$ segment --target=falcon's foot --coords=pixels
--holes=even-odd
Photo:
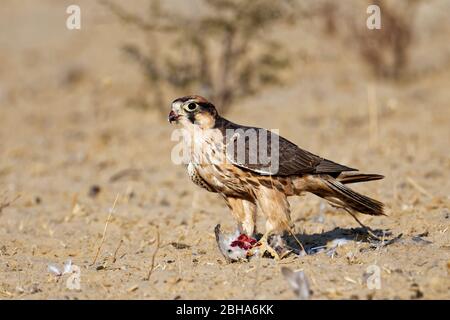
[[[286,249],[285,243],[280,235],[276,235],[270,236],[266,232],[261,238],[255,245],[254,247],[250,249],[248,253],[250,256],[259,253],[261,257],[266,253],[272,256],[275,260],[279,261],[289,254],[291,251]]]
[[[264,236],[257,242],[260,244],[259,251],[260,252],[262,257],[267,251],[276,261],[281,260],[281,258],[277,251],[273,248],[271,246],[268,242],[268,235],[266,234],[262,235]]]
[[[269,238],[269,243],[270,247],[274,249],[277,254],[278,254],[281,260],[294,251],[292,249],[288,247],[285,241],[281,235],[274,235]]]

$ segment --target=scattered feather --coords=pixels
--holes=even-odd
[[[48,264],[47,268],[48,272],[53,274],[56,276],[61,276],[68,273],[71,273],[73,268],[72,267],[72,263],[71,258],[64,263],[62,270],[57,266],[54,264]]]
[[[309,300],[311,296],[311,292],[308,279],[303,271],[294,271],[286,267],[281,267],[281,271],[284,277],[287,281],[295,294],[297,299],[302,300]]]
[[[328,247],[329,247],[333,248],[342,246],[348,243],[349,241],[348,239],[342,238],[337,238],[339,239],[335,239],[330,242],[329,241]]]
[[[62,274],[70,273],[72,270],[72,262],[70,258],[69,260],[67,260],[64,264],[63,270]]]
[[[420,244],[427,245],[432,244],[432,242],[424,239],[422,237],[418,236],[413,236],[412,239],[415,242]]]
[[[57,276],[61,276],[62,274],[62,273],[59,269],[59,268],[54,265],[50,264],[49,263],[47,270],[48,268],[48,272],[53,274]]]

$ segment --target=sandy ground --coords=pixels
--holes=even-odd
[[[0,299],[293,299],[294,295],[280,272],[282,266],[304,271],[309,279],[314,299],[448,299],[450,290],[449,191],[450,83],[449,10],[427,7],[419,21],[422,25],[412,57],[417,76],[400,83],[371,81],[364,66],[347,44],[331,39],[320,41],[304,27],[293,33],[300,40],[292,49],[296,63],[288,83],[238,103],[227,116],[235,122],[280,130],[282,135],[317,154],[364,171],[385,174],[384,180],[357,186],[357,190],[384,201],[388,207],[389,217],[360,217],[370,227],[404,236],[391,245],[375,249],[358,237],[355,221],[348,215],[321,202],[313,196],[291,199],[292,215],[300,240],[309,248],[344,238],[349,241],[331,256],[323,252],[302,257],[290,257],[280,262],[265,258],[243,263],[227,264],[218,251],[214,238],[214,226],[220,222],[225,230],[232,231],[235,225],[222,199],[198,188],[190,182],[183,167],[174,165],[169,157],[174,143],[170,139],[173,128],[156,112],[126,107],[126,101],[148,89],[137,68],[125,58],[118,48],[125,43],[145,43],[144,36],[131,27],[122,25],[104,9],[91,1],[78,1],[83,9],[82,31],[67,31],[65,27],[67,1],[4,1],[0,13],[0,204],[21,196],[0,211]],[[56,276],[48,272],[48,264],[62,265],[68,259],[81,268],[80,290],[71,290],[65,285],[70,275]],[[378,109],[378,131],[371,133],[367,93],[374,92]],[[374,264],[381,273],[380,289],[368,289],[364,275]],[[108,224],[105,239],[93,265],[109,213],[117,194],[118,199]],[[155,253],[157,228],[160,234],[159,250]],[[154,258],[154,267],[149,280],[145,279]],[[136,10],[143,1],[135,1],[129,7]],[[445,1],[437,2],[445,9]]]

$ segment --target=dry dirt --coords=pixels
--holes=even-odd
[[[291,199],[292,217],[301,240],[310,248],[338,238],[350,239],[332,257],[323,252],[303,257],[291,257],[279,262],[266,258],[244,263],[227,264],[218,252],[214,238],[214,226],[219,223],[229,232],[235,228],[230,213],[221,199],[198,188],[190,182],[183,167],[172,164],[170,151],[176,143],[170,140],[172,128],[158,112],[129,107],[125,102],[149,89],[136,66],[124,57],[118,48],[125,43],[145,44],[145,37],[132,27],[122,25],[109,13],[93,1],[78,1],[82,8],[82,31],[68,31],[65,27],[67,1],[21,1],[3,0],[0,14],[0,205],[0,299],[293,299],[294,295],[280,272],[282,266],[304,271],[310,281],[314,299],[450,299],[449,183],[450,91],[449,2],[435,1],[437,7],[426,6],[418,21],[420,26],[411,60],[416,75],[400,83],[373,81],[350,45],[332,38],[318,39],[313,30],[317,25],[300,25],[296,31],[279,32],[293,43],[294,67],[287,83],[237,103],[227,116],[235,122],[280,130],[282,135],[317,154],[364,171],[385,174],[385,180],[359,185],[355,189],[386,202],[389,217],[359,217],[374,229],[389,230],[393,236],[404,234],[400,240],[388,246],[371,250],[368,243],[359,240],[354,228],[359,227],[349,215],[322,203],[314,196]],[[68,258],[81,269],[81,290],[71,290],[66,287],[67,274],[59,277],[47,272],[48,264],[62,265]],[[368,289],[363,275],[372,264],[380,268],[381,289]],[[117,194],[119,198],[108,225],[105,238],[96,262],[92,265],[103,234],[106,220]],[[373,92],[378,112],[378,127],[376,131],[370,112],[368,98]],[[130,1],[130,10],[138,10],[144,1]],[[159,250],[155,254],[157,227],[160,234]],[[154,267],[150,279],[146,279],[154,257]]]

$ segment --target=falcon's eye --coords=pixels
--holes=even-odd
[[[189,104],[185,106],[185,110],[189,112],[195,111],[198,107],[199,106],[195,103],[192,102],[190,103]]]

